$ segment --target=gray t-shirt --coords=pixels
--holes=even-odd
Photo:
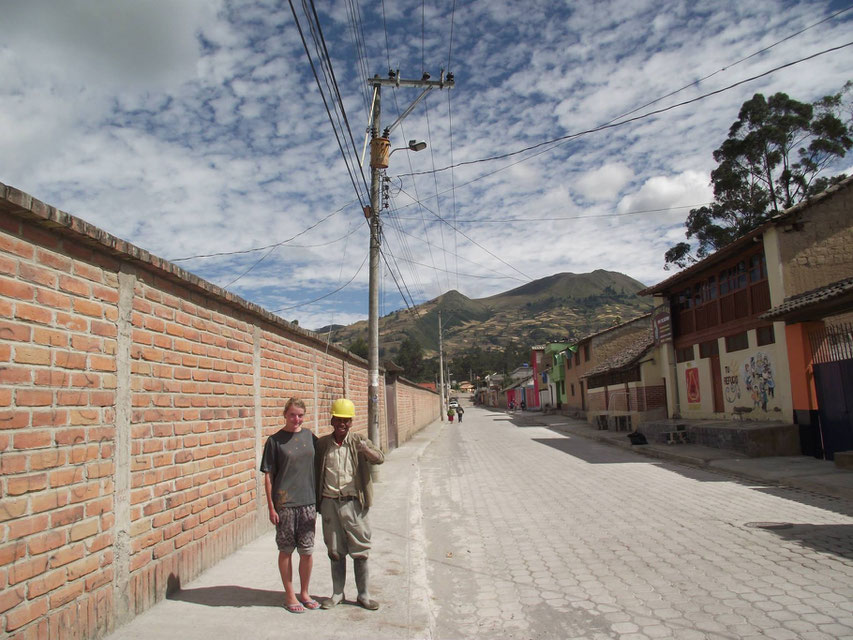
[[[268,438],[266,442],[259,471],[272,474],[272,494],[274,506],[277,512],[284,507],[302,506],[316,504],[314,460],[314,449],[317,438],[308,430],[303,428],[298,432],[279,431]]]

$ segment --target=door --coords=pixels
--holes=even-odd
[[[814,378],[819,407],[819,419],[821,436],[826,459],[833,460],[835,452],[853,450],[853,421],[850,416],[853,408],[853,359],[814,364]]]
[[[725,409],[723,397],[723,391],[720,358],[717,353],[709,358],[713,388],[713,404],[715,413],[724,413]]]

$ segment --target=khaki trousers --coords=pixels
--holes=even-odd
[[[349,499],[339,499],[323,498],[320,509],[322,518],[323,534],[329,557],[335,561],[348,555],[355,559],[369,557],[371,533],[368,518],[369,509],[363,508],[357,498]]]

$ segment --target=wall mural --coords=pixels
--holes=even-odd
[[[701,398],[699,374],[699,369],[696,367],[685,369],[686,383],[686,388],[687,402],[690,404],[696,404],[701,403]]]
[[[768,400],[775,398],[775,383],[772,362],[765,352],[757,352],[755,355],[744,361],[742,367],[744,379],[744,385],[753,403],[753,410],[760,407],[763,411],[767,411]]]

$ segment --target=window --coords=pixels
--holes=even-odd
[[[576,365],[580,365],[580,352],[578,351],[576,351],[574,355],[574,364]]]
[[[588,343],[584,345],[584,361],[587,362],[590,360],[590,347],[589,343]]]
[[[746,331],[745,332],[725,337],[726,345],[726,350],[728,353],[748,349],[748,339]]]
[[[683,348],[676,349],[676,362],[680,363],[690,361],[694,359],[694,348],[692,344],[691,346]]]
[[[775,338],[773,326],[760,327],[756,329],[757,341],[757,345],[761,346],[775,343]]]
[[[699,348],[700,354],[700,358],[709,358],[713,356],[719,355],[718,341],[715,339],[701,343],[700,342]]]
[[[571,394],[574,398],[575,394],[575,387],[574,383],[571,383],[570,387],[571,391]]]
[[[567,369],[571,369],[573,365],[572,366],[572,361],[571,354],[567,352],[566,365]]]
[[[750,259],[749,278],[750,283],[755,283],[767,278],[766,261],[765,256],[762,254],[754,254]]]

